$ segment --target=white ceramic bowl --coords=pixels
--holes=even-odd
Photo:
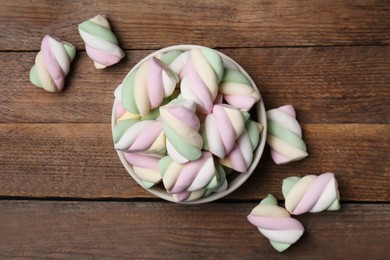
[[[185,201],[179,202],[174,200],[171,194],[159,185],[146,190],[155,195],[165,200],[182,204],[196,204],[205,203],[217,200],[226,196],[234,191],[238,188],[251,176],[258,164],[262,155],[266,141],[267,125],[266,115],[264,105],[262,100],[260,97],[260,101],[255,104],[254,109],[257,114],[258,122],[262,124],[264,128],[261,134],[260,141],[257,148],[254,152],[253,160],[247,172],[238,174],[235,178],[231,180],[228,177],[228,187],[225,191],[209,194],[211,195],[192,201]],[[175,45],[155,51],[144,58],[133,67],[130,72],[136,69],[149,58],[160,53],[176,50],[186,51],[195,48],[204,48],[203,46],[195,45]],[[248,74],[241,66],[228,56],[220,52],[218,52],[222,58],[225,66],[230,67],[232,66],[238,68],[249,80],[254,88],[258,90],[256,85]],[[127,171],[136,182],[143,188],[141,181],[134,173],[132,169],[132,165],[127,162],[122,151],[117,151],[120,160]],[[113,130],[116,121],[115,112],[115,101],[114,103],[111,122]]]

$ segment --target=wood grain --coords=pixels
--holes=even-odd
[[[106,124],[0,124],[0,162],[1,168],[0,196],[62,197],[73,198],[153,198],[154,196],[144,190],[130,177],[122,166],[113,147],[110,125]],[[301,161],[282,166],[276,166],[271,160],[267,148],[256,171],[241,188],[229,196],[230,199],[244,200],[249,199],[257,200],[271,193],[280,199],[282,179],[294,175],[302,176],[330,171],[335,173],[339,182],[341,197],[343,201],[390,201],[389,182],[388,174],[390,170],[389,157],[390,142],[389,137],[390,125],[357,125],[353,124],[335,125],[309,124],[303,125],[304,139],[308,145],[309,157]]]
[[[230,56],[242,65],[252,77],[260,90],[267,109],[287,104],[293,104],[297,110],[299,122],[307,123],[390,123],[390,94],[389,90],[390,80],[390,46],[381,47],[348,47],[312,48],[224,49],[224,53]],[[143,57],[151,51],[128,51],[126,60],[117,65],[102,71],[95,71],[91,61],[84,52],[79,53],[67,80],[67,89],[59,94],[46,93],[42,90],[35,88],[28,80],[29,71],[34,61],[36,53],[0,53],[0,85],[0,123],[37,123],[50,122],[106,123],[110,122],[114,90],[124,78],[129,70]]]
[[[272,46],[367,45],[381,45],[390,43],[390,16],[388,15],[390,8],[388,1],[383,0],[335,1],[322,0],[300,1],[282,1],[255,0],[213,1],[209,0],[195,1],[152,0],[146,1],[131,1],[127,2],[115,0],[95,1],[63,1],[59,0],[47,1],[3,0],[0,12],[0,50],[38,50],[43,36],[47,33],[52,33],[76,45],[78,49],[85,48],[77,30],[77,24],[100,13],[107,15],[124,49],[144,49],[159,48],[171,45],[187,43],[198,44],[214,47],[249,47]]]
[[[0,257],[6,259],[14,257],[23,258],[49,258],[54,259],[74,258],[125,259],[158,258],[198,259],[202,258],[257,259],[261,258],[286,259],[299,256],[300,259],[385,259],[390,253],[388,242],[390,238],[390,206],[386,204],[363,205],[357,204],[343,204],[340,212],[327,212],[319,214],[308,214],[297,217],[307,229],[301,239],[282,254],[275,251],[268,242],[246,218],[256,203],[216,203],[194,206],[182,206],[169,203],[86,202],[0,201],[0,229],[2,233],[0,240]]]

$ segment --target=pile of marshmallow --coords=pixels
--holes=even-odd
[[[192,201],[227,189],[228,185],[226,177],[227,169],[243,173],[247,171],[252,162],[254,151],[258,147],[262,125],[251,119],[249,111],[260,99],[260,94],[247,77],[233,63],[222,58],[218,52],[210,48],[201,47],[183,51],[173,50],[150,57],[129,73],[115,91],[115,113],[116,123],[113,129],[113,137],[116,150],[124,152],[124,157],[131,166],[134,173],[145,188],[151,188],[160,183],[175,201]]]
[[[139,181],[145,188],[149,189],[160,184],[175,201],[193,201],[217,192],[225,191],[228,187],[227,174],[234,171],[245,174],[252,163],[255,151],[259,143],[263,126],[251,118],[249,112],[260,99],[258,90],[233,62],[222,58],[217,51],[203,47],[184,51],[170,51],[156,55],[147,59],[129,73],[115,91],[115,102],[114,106],[115,124],[113,130],[115,149],[122,153]],[[333,173],[325,173],[319,176],[291,177],[284,180],[282,190],[285,201],[285,208],[278,206],[276,198],[271,195],[261,201],[248,216],[248,220],[259,229],[262,234],[268,238],[275,249],[281,252],[297,241],[304,232],[304,226],[297,220],[292,218],[289,214],[298,215],[307,212],[333,211],[340,209],[338,186]],[[292,106],[288,105],[267,111],[267,142],[271,149],[271,157],[276,164],[284,164],[302,159],[308,156],[301,129]],[[70,64],[75,59],[76,50],[73,45],[54,36],[47,35],[42,40],[41,49],[30,72],[30,81],[36,86],[50,92],[59,92],[64,89],[65,79],[70,70]],[[86,45],[86,52],[93,61],[96,69],[103,69],[119,62],[125,55],[118,45],[118,41],[104,15],[99,15],[80,24],[79,32]]]

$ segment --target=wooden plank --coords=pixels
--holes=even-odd
[[[390,204],[343,204],[340,212],[326,212],[318,214],[307,214],[297,217],[307,229],[301,239],[282,254],[275,251],[266,239],[247,221],[246,216],[257,203],[216,203],[194,206],[182,206],[169,203],[105,202],[11,201],[0,201],[0,229],[3,233],[0,237],[0,257],[5,259],[14,258],[49,258],[53,259],[78,258],[118,259],[163,258],[188,259],[211,258],[258,259],[264,257],[282,259],[301,258],[308,259],[385,259],[390,253],[388,242],[390,238]]]
[[[390,45],[380,47],[348,47],[314,48],[226,49],[222,51],[240,63],[254,79],[261,92],[267,109],[286,104],[293,104],[296,108],[300,122],[305,123],[390,123],[390,94],[388,90],[390,82]],[[67,78],[68,88],[60,94],[51,94],[35,88],[28,80],[29,71],[34,61],[36,53],[0,53],[0,85],[0,123],[73,122],[83,122],[106,123],[110,121],[114,90],[134,64],[149,53],[149,51],[129,51],[126,60],[116,66],[98,72],[94,69],[91,61],[84,52],[79,53],[69,77]]]
[[[144,190],[128,175],[122,166],[113,147],[110,125],[106,124],[0,124],[0,196],[59,197],[92,198],[150,198],[154,196]],[[294,175],[302,176],[330,171],[335,173],[339,182],[342,201],[390,201],[389,182],[388,173],[390,172],[389,155],[390,144],[389,139],[390,125],[358,125],[354,124],[336,125],[309,124],[303,126],[304,139],[308,145],[309,157],[301,161],[278,167],[271,161],[268,148],[255,172],[241,188],[229,196],[230,199],[245,200],[262,198],[270,192],[281,199],[281,189],[282,179]]]
[[[52,33],[76,45],[78,49],[85,48],[77,30],[77,24],[100,13],[107,15],[124,49],[149,49],[184,43],[200,44],[212,47],[248,47],[271,46],[368,45],[381,45],[390,43],[390,29],[389,2],[384,0],[334,1],[321,0],[276,2],[264,0],[232,1],[213,1],[209,0],[184,2],[171,0],[157,1],[134,1],[128,2],[107,0],[103,1],[42,1],[4,0],[0,12],[0,50],[38,50],[41,39],[46,33]]]

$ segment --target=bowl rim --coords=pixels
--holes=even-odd
[[[141,180],[135,174],[132,169],[132,166],[126,160],[124,156],[124,152],[116,150],[117,153],[122,164],[125,168],[130,176],[145,190],[162,199],[179,204],[200,204],[215,201],[229,195],[237,189],[251,176],[258,165],[264,150],[266,140],[267,126],[266,113],[262,97],[256,84],[247,72],[234,60],[225,54],[214,49],[221,57],[225,67],[227,62],[231,62],[240,72],[246,76],[254,89],[260,94],[260,99],[254,106],[258,118],[257,122],[262,123],[263,129],[260,135],[260,142],[255,150],[252,162],[246,173],[241,173],[233,180],[228,184],[228,188],[224,191],[211,193],[210,195],[191,201],[177,201],[173,199],[173,196],[163,189],[158,187],[153,187],[148,189],[143,186]],[[135,65],[132,68],[121,82],[122,83],[131,72],[139,67],[143,63],[150,58],[159,54],[174,50],[187,51],[196,48],[209,48],[204,46],[198,45],[180,44],[167,47],[154,51],[142,59]],[[115,108],[116,104],[116,98],[114,98],[111,120],[111,130],[112,132],[116,124]]]

